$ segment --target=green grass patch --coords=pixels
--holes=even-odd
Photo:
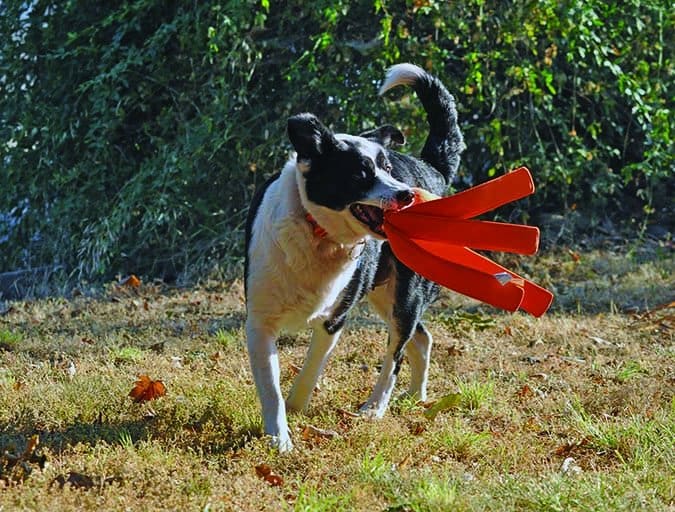
[[[23,339],[23,335],[19,332],[15,332],[5,328],[6,329],[0,329],[0,350],[13,350],[17,348]]]

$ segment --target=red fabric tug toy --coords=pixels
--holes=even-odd
[[[395,255],[404,264],[421,275],[441,285],[478,300],[508,311],[524,310],[536,317],[543,315],[551,305],[553,298],[552,293],[470,249],[508,252],[528,255],[536,253],[539,243],[539,229],[531,226],[475,220],[471,218],[534,193],[534,184],[528,168],[520,167],[510,173],[449,197],[440,198],[422,189],[416,189],[416,198],[412,205],[401,210],[385,212],[383,227]]]

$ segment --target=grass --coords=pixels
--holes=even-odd
[[[605,252],[548,254],[523,264],[522,271],[557,291],[556,308],[542,319],[497,313],[446,292],[430,312],[428,326],[434,337],[428,404],[403,396],[394,400],[384,420],[372,421],[352,416],[375,382],[385,343],[385,329],[364,306],[355,314],[324,375],[307,413],[289,418],[297,450],[287,456],[273,452],[262,435],[260,418],[243,339],[244,309],[242,283],[209,283],[192,290],[163,290],[147,286],[132,290],[111,287],[101,296],[13,303],[0,318],[0,454],[0,510],[287,510],[308,511],[373,510],[406,511],[481,510],[666,510],[675,508],[675,410],[673,308],[654,309],[674,299],[673,260],[668,254],[649,259],[634,251],[629,256]],[[288,391],[295,366],[301,365],[308,338],[306,333],[281,341],[282,386]],[[136,404],[127,395],[142,373],[165,382],[167,395],[149,403]],[[409,372],[404,364],[397,390],[406,390]],[[270,469],[275,486],[259,475],[261,463]],[[319,428],[336,433],[329,436],[314,434]],[[40,436],[37,448],[30,446],[33,435]],[[441,399],[433,414],[426,414]]]
[[[8,329],[0,329],[0,350],[12,350],[18,347],[23,338],[21,334],[17,332],[14,332]]]

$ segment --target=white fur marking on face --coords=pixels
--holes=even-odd
[[[377,157],[384,149],[382,145],[365,138],[346,134],[337,134],[336,137],[341,140],[350,142],[356,146],[361,153],[369,157],[375,165],[377,182],[365,198],[359,201],[361,203],[379,207],[384,210],[397,208],[396,194],[403,190],[409,190],[410,187],[406,184],[397,180],[387,171],[377,166]]]
[[[384,150],[383,146],[366,138],[347,134],[336,134],[336,138],[341,141],[350,142],[356,146],[361,153],[371,158],[375,163],[378,153]]]
[[[387,173],[378,169],[376,172],[376,183],[364,198],[358,201],[361,203],[377,206],[384,210],[395,209],[398,204],[396,197],[398,193],[404,190],[409,190],[409,186],[397,180]]]

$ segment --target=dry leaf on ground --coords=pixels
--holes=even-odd
[[[140,287],[141,283],[141,281],[136,275],[132,274],[120,280],[118,284],[121,286],[131,287],[132,288],[136,288]]]
[[[161,380],[152,380],[146,375],[140,375],[138,381],[136,381],[135,385],[130,392],[129,395],[137,403],[153,400],[163,396],[166,394],[166,388]]]
[[[340,434],[333,430],[323,429],[316,427],[312,425],[308,425],[303,428],[302,434],[302,439],[306,441],[316,440],[320,440],[333,439],[340,436]]]
[[[265,463],[255,466],[256,475],[266,481],[269,485],[273,486],[282,486],[284,482],[282,477],[272,472],[271,467]]]

